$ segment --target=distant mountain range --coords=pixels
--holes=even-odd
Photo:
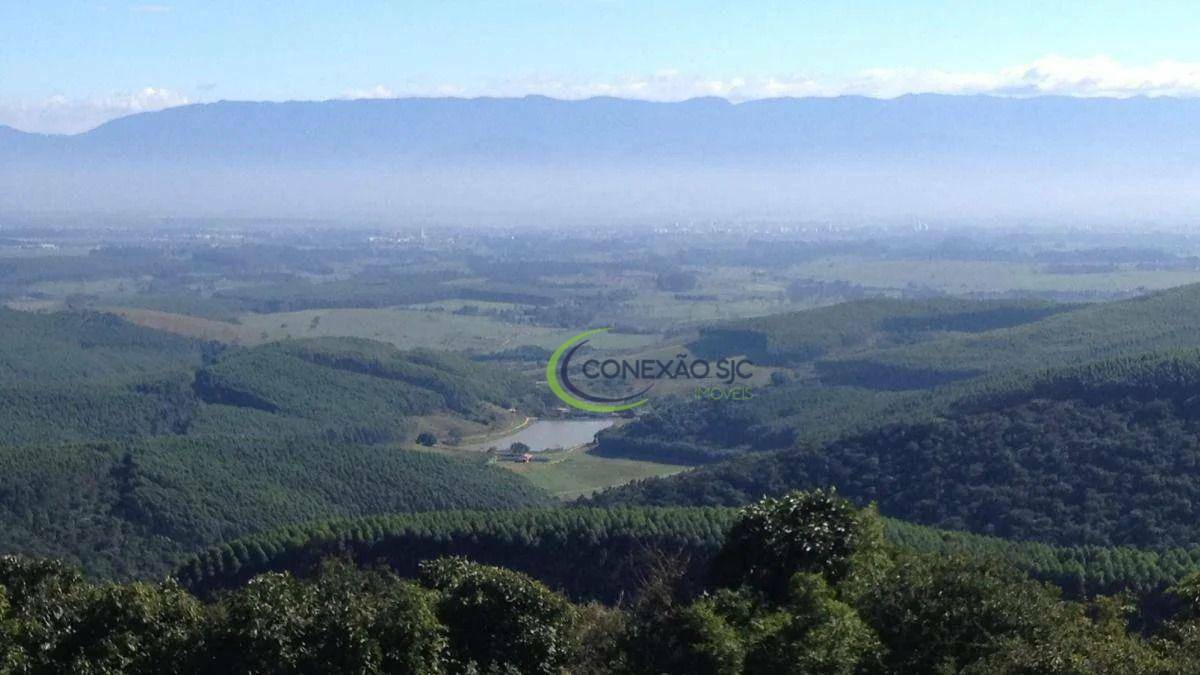
[[[351,210],[382,213],[443,210],[537,212],[594,208],[613,212],[754,211],[778,216],[817,212],[969,214],[1010,213],[1126,213],[1187,214],[1200,205],[1190,189],[1200,164],[1200,100],[1162,98],[1102,99],[916,95],[887,100],[853,97],[762,100],[737,104],[714,98],[665,103],[600,98],[570,102],[537,96],[514,99],[409,99],[270,103],[226,102],[185,106],[116,119],[88,132],[70,136],[28,134],[0,126],[0,176],[12,189],[0,189],[0,208],[214,208],[257,211]]]

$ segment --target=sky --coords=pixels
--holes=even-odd
[[[171,0],[159,2],[0,1],[0,123],[33,132],[76,133],[123,115],[190,103],[224,100],[312,100],[414,96],[520,96],[533,93],[569,99],[605,95],[654,100],[675,100],[712,95],[738,101],[781,96],[829,96],[852,94],[881,97],[928,92],[959,94],[1109,96],[1200,96],[1200,3],[1167,1],[1148,3],[1083,0],[1019,2],[852,0],[818,2],[601,0],[358,2]]]

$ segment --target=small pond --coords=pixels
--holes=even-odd
[[[598,419],[579,419],[575,420],[537,420],[511,434],[480,443],[472,443],[465,448],[475,450],[485,450],[492,446],[504,451],[514,443],[521,442],[529,446],[532,452],[539,452],[551,449],[565,449],[592,442],[599,431],[612,426],[614,420]]]

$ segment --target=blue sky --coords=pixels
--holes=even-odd
[[[190,102],[224,99],[282,100],[414,95],[519,95],[535,93],[574,98],[603,94],[666,100],[719,94],[735,100],[781,95],[896,95],[913,92],[1098,95],[1198,95],[1200,86],[1200,2],[865,2],[666,2],[607,0],[451,2],[256,2],[252,1],[64,2],[0,2],[0,123],[37,131],[77,131],[122,114]]]

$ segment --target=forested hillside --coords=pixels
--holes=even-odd
[[[451,457],[401,450],[395,443],[416,436],[416,415],[447,415],[488,425],[510,406],[537,410],[541,399],[529,381],[494,365],[427,350],[401,351],[389,345],[358,339],[292,341],[253,348],[217,347],[138,327],[111,315],[84,312],[30,313],[0,310],[0,550],[64,558],[98,576],[123,578],[162,574],[183,555],[231,537],[312,519],[449,508],[511,508],[549,504],[550,499],[520,476],[485,464],[483,457]]]
[[[756,392],[752,404],[731,406],[726,402],[661,401],[636,422],[602,434],[601,452],[615,456],[664,458],[691,463],[708,463],[754,452],[827,442],[889,423],[922,420],[944,412],[948,405],[996,378],[1007,379],[1055,367],[1200,346],[1200,285],[1189,285],[1131,299],[1088,305],[1050,305],[1034,302],[907,301],[869,300],[739,322],[705,332],[696,347],[725,354],[767,350],[764,363],[789,364],[787,375],[774,386]]]
[[[444,411],[485,421],[485,406],[538,408],[538,395],[529,381],[499,367],[429,350],[400,351],[390,345],[353,338],[298,340],[252,348],[220,348],[135,326],[111,315],[88,313],[37,314],[0,309],[0,444],[71,442],[160,436],[221,434],[271,436],[285,434],[368,442],[394,441],[413,435],[409,417]]]
[[[0,381],[7,385],[33,385],[128,382],[140,377],[158,375],[185,367],[199,365],[203,346],[190,340],[136,326],[109,314],[90,312],[35,313],[14,311],[0,306]]]
[[[1034,300],[1012,300],[976,301],[948,297],[923,300],[871,299],[848,302],[811,310],[778,314],[704,328],[699,339],[688,346],[699,354],[720,356],[743,353],[761,364],[794,366],[838,353],[929,341],[950,332],[976,333],[1030,323],[1052,315],[1073,310],[1079,306]]]
[[[0,445],[47,441],[83,441],[95,439],[176,433],[194,413],[195,402],[189,391],[190,371],[200,366],[205,355],[214,351],[212,346],[132,325],[112,315],[89,312],[45,314],[13,311],[0,307]]]
[[[1187,285],[1121,301],[1093,304],[1026,324],[968,335],[954,335],[919,344],[883,348],[828,360],[820,364],[818,370],[823,382],[889,389],[912,389],[980,374],[1035,370],[1051,366],[1092,361],[1152,351],[1197,346],[1197,337],[1200,333],[1200,316],[1194,309],[1200,302],[1200,285]]]
[[[1200,539],[1191,506],[1200,497],[1200,352],[1190,351],[1119,359],[971,387],[958,401],[930,419],[893,423],[828,443],[743,458],[667,479],[649,480],[597,496],[594,504],[734,505],[792,489],[832,485],[859,502],[877,502],[885,515],[939,527],[1066,544],[1190,546]]]
[[[4,448],[0,487],[0,550],[64,558],[82,566],[92,574],[124,578],[162,575],[181,555],[237,535],[328,517],[457,508],[513,508],[551,504],[550,498],[516,474],[484,464],[483,458],[457,458],[379,446],[290,439],[219,438],[195,439],[186,437],[132,442]]]
[[[321,437],[371,443],[395,441],[416,436],[410,418],[442,411],[485,420],[485,403],[505,409],[520,406],[528,410],[537,407],[537,396],[531,382],[501,369],[453,355],[423,350],[403,352],[382,343],[346,338],[287,342],[229,351],[196,373],[193,390],[201,401],[216,407],[204,412],[225,421],[238,414],[259,418],[272,417],[267,428],[275,435],[280,427]],[[262,431],[247,423],[243,432],[235,424],[230,433],[258,435]],[[212,421],[201,418],[196,430],[217,431]]]

